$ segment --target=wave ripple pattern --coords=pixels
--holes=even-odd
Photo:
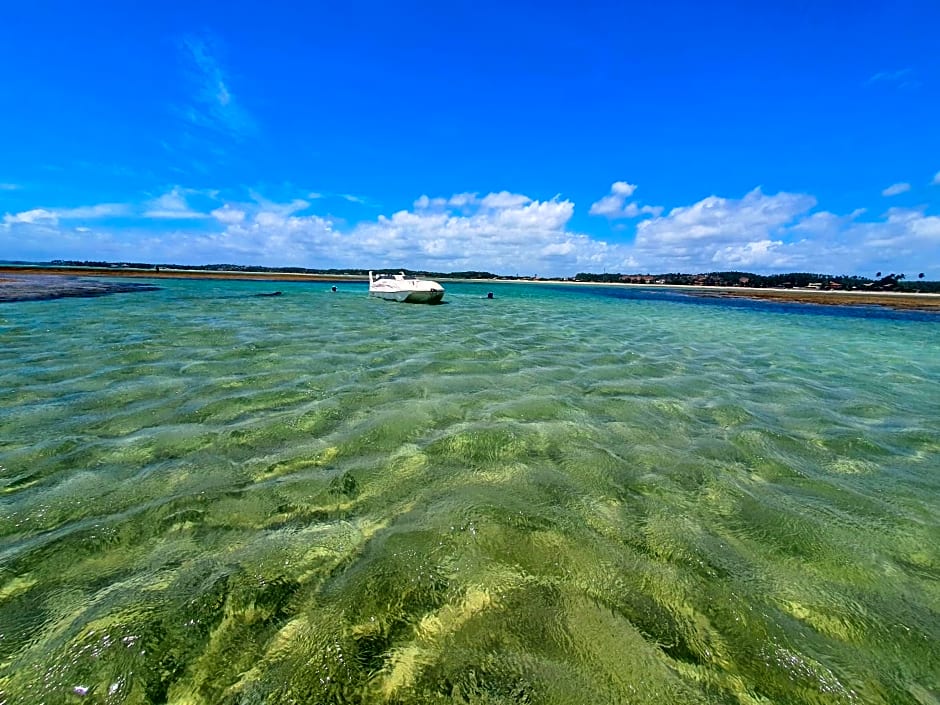
[[[572,287],[447,284],[447,305],[414,308],[368,299],[365,286],[279,283],[280,298],[259,297],[271,284],[160,281],[161,291],[101,298],[5,304],[0,315],[0,703],[210,704],[365,703],[871,703],[925,705],[940,701],[940,327],[938,318],[817,311],[813,307],[710,302]]]

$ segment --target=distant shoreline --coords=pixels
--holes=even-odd
[[[807,289],[788,289],[670,284],[641,284],[622,282],[593,282],[550,280],[503,280],[453,279],[449,281],[521,284],[544,284],[566,286],[585,286],[672,290],[703,298],[742,298],[790,303],[804,303],[835,306],[879,306],[902,310],[916,310],[940,314],[940,294],[935,293],[847,291],[823,291]]]
[[[290,281],[367,281],[367,275],[332,275],[299,273],[195,270],[168,268],[155,269],[51,266],[0,266],[0,276],[18,274],[88,277],[114,277],[160,279],[211,279],[234,280]]]
[[[466,282],[485,284],[543,284],[567,286],[596,286],[669,290],[685,292],[693,296],[709,298],[742,298],[790,303],[800,303],[837,306],[878,306],[901,310],[912,310],[940,313],[940,294],[901,292],[833,291],[687,285],[654,285],[612,282],[581,282],[557,280],[451,279],[441,277],[441,281]],[[0,266],[0,279],[5,275],[15,275],[166,279],[247,280],[263,281],[366,282],[368,277],[360,275],[227,271],[207,270],[111,268],[39,266]]]

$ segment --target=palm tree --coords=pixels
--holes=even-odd
[[[918,274],[918,279],[923,279],[925,276],[926,275],[922,272]]]

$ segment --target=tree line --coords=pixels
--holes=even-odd
[[[903,273],[887,273],[877,272],[873,278],[856,275],[837,275],[801,272],[781,274],[761,274],[739,271],[718,271],[698,274],[676,273],[646,274],[599,273],[581,272],[571,279],[581,282],[653,284],[770,288],[814,288],[822,290],[851,290],[919,292],[940,293],[940,281],[927,281],[923,272],[909,278]],[[274,267],[255,265],[219,264],[189,265],[93,261],[55,260],[48,264],[56,266],[107,268],[128,268],[145,270],[178,269],[197,271],[251,272],[268,273],[367,276],[369,269],[335,268]],[[472,270],[448,272],[387,268],[379,268],[372,271],[403,271],[410,276],[437,278],[531,280],[538,277],[496,275],[488,271]]]
[[[923,272],[909,279],[904,273],[891,273],[884,275],[878,271],[874,278],[855,275],[837,275],[802,272],[794,272],[782,274],[761,274],[739,271],[718,271],[698,274],[674,273],[648,274],[594,273],[578,273],[574,280],[584,282],[653,284],[769,288],[813,288],[823,290],[854,290],[923,292],[940,293],[940,281],[926,281]]]

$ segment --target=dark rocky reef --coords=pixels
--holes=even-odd
[[[33,274],[22,275],[15,274],[5,274],[0,277],[0,303],[50,300],[71,297],[96,297],[119,293],[128,293],[159,290],[160,287],[148,284],[119,281],[80,278],[64,276]]]

